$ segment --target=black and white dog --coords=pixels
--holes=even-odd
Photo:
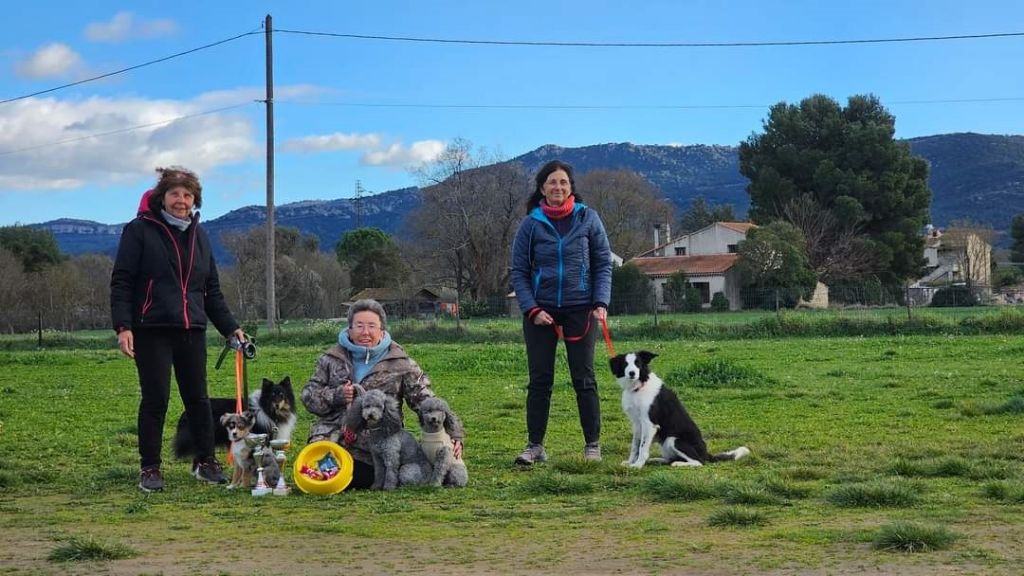
[[[287,376],[278,384],[264,377],[261,389],[253,391],[249,398],[247,410],[252,412],[254,421],[250,432],[256,434],[267,434],[270,440],[290,440],[297,421],[295,398],[289,376]],[[173,441],[173,450],[176,457],[183,458],[195,454],[195,443],[189,427],[187,416],[183,413],[177,423],[176,431]],[[226,414],[236,413],[236,400],[225,398],[210,398],[212,415],[215,422],[221,422],[221,418]],[[232,442],[224,426],[215,426],[214,445],[227,446]]]
[[[652,442],[656,441],[661,447],[662,458],[649,460],[676,466],[701,466],[706,462],[740,459],[750,454],[749,449],[742,446],[727,452],[716,454],[709,454],[699,429],[677,396],[650,368],[649,363],[658,355],[645,351],[621,354],[609,359],[611,369],[622,389],[622,407],[632,423],[632,438],[630,456],[622,465],[637,468],[643,467],[649,459],[649,453]]]

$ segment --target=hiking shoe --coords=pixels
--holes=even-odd
[[[227,479],[223,473],[220,463],[213,457],[209,457],[204,459],[193,461],[194,475],[199,480],[214,484],[222,484],[227,483]]]
[[[516,459],[515,463],[519,465],[524,465],[528,466],[536,463],[545,462],[547,459],[546,453],[542,444],[528,444]]]
[[[600,444],[598,442],[586,443],[583,450],[584,460],[588,462],[599,462],[602,460]]]
[[[151,466],[140,469],[140,481],[138,486],[142,491],[147,493],[161,491],[164,489],[164,482],[160,471],[159,466]]]

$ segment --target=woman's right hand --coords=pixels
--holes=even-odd
[[[134,340],[132,331],[129,329],[125,329],[117,334],[119,348],[122,353],[130,358],[134,358]]]
[[[550,325],[554,323],[553,317],[545,311],[542,310],[533,317],[533,323],[539,326],[546,325]]]

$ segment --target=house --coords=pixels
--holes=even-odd
[[[456,291],[451,288],[432,286],[425,286],[417,289],[383,288],[366,288],[353,295],[350,299],[349,305],[360,299],[374,299],[381,303],[388,313],[400,317],[413,315],[430,317],[442,314],[452,316],[458,316],[458,301]]]
[[[991,245],[979,234],[967,229],[948,229],[945,233],[929,224],[925,231],[925,240],[924,255],[926,262],[926,274],[912,285],[912,288],[934,288],[957,284],[969,284],[976,289],[991,290]]]
[[[716,222],[697,231],[674,238],[668,238],[666,242],[628,261],[636,266],[653,282],[657,304],[661,308],[667,308],[664,297],[664,287],[670,276],[681,271],[686,274],[690,282],[700,293],[703,305],[708,306],[715,293],[721,292],[728,300],[731,311],[742,308],[740,275],[735,266],[738,259],[738,244],[745,239],[748,231],[756,225],[743,222]]]

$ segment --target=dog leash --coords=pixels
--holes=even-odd
[[[577,336],[565,336],[562,326],[553,323],[553,327],[558,339],[568,342],[575,342],[580,340],[586,336],[590,329],[590,318],[589,315],[583,333]],[[610,357],[615,357],[615,353],[607,323],[606,318],[601,318],[602,331],[607,351]]]

